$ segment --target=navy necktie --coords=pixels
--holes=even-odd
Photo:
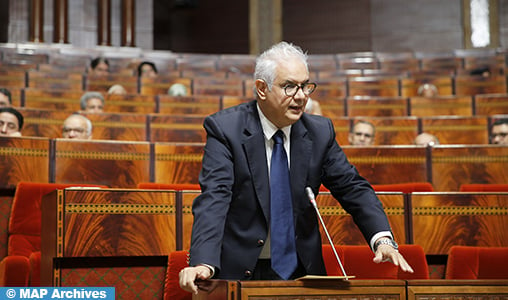
[[[288,164],[288,161],[283,142],[284,133],[278,130],[273,137],[274,143],[271,160],[270,177],[270,196],[271,210],[270,214],[271,248],[271,265],[273,270],[283,279],[287,280],[295,270],[297,266],[297,258],[295,242],[295,237],[292,202]]]

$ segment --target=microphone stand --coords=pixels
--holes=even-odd
[[[343,265],[338,255],[332,240],[330,236],[323,220],[320,213],[316,203],[314,194],[311,188],[306,186],[305,190],[309,199],[315,210],[323,227],[324,230],[332,249],[338,263],[341,269],[342,273],[345,277],[345,280],[348,280],[348,277],[343,267]]]

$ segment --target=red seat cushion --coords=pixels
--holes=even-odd
[[[464,246],[453,246],[450,250],[447,263],[445,277],[447,279],[508,279],[508,247],[486,247]]]

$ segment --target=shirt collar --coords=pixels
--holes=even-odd
[[[260,119],[261,125],[263,130],[264,136],[266,140],[271,140],[273,136],[279,129],[282,130],[287,140],[290,135],[291,131],[291,125],[281,128],[277,128],[263,113],[260,108],[258,103],[256,103],[256,105]]]

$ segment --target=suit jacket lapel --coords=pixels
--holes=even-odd
[[[251,111],[247,116],[246,121],[246,125],[243,132],[244,134],[244,149],[247,158],[248,164],[251,174],[256,195],[268,224],[269,216],[270,218],[269,186],[268,171],[264,137],[256,107],[256,103],[254,100],[253,105],[250,105]]]
[[[304,195],[306,191],[304,191],[307,181],[309,164],[312,153],[312,142],[307,135],[307,130],[301,120],[293,124],[291,131],[290,161],[291,161],[290,167],[291,187],[293,198],[293,200],[301,198],[298,195]]]

